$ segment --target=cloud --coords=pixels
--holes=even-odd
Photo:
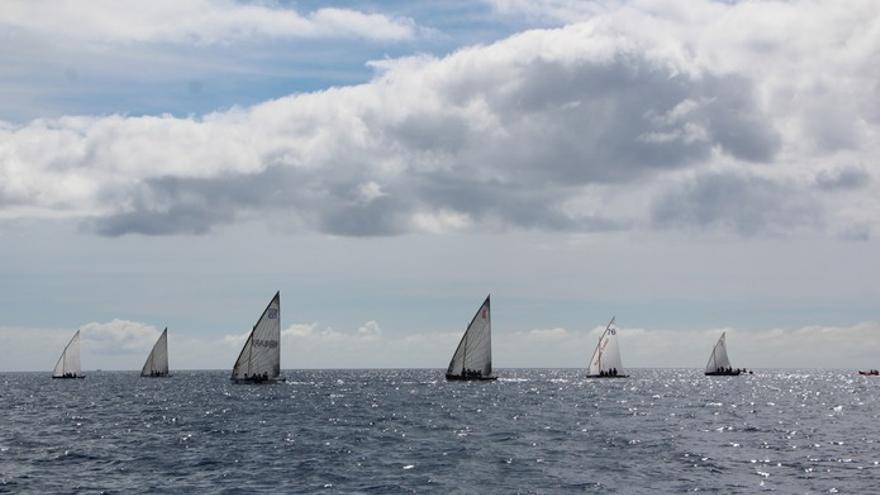
[[[711,173],[699,175],[694,179],[674,187],[656,200],[652,212],[652,219],[655,225],[662,228],[689,226],[701,228],[717,228],[734,231],[742,235],[751,236],[762,234],[778,234],[814,226],[822,220],[820,206],[796,185],[765,177],[735,173]]]
[[[10,0],[0,12],[0,25],[51,38],[67,38],[98,43],[149,43],[208,44],[227,43],[250,38],[354,38],[382,41],[407,40],[416,36],[420,30],[411,19],[390,17],[379,14],[339,8],[322,8],[304,15],[293,9],[257,2],[239,2],[231,0],[199,0],[182,2],[158,0],[138,5],[136,9],[126,2],[98,0],[84,4],[68,0],[53,3],[51,10],[25,0]]]
[[[564,328],[556,327],[558,328],[540,329],[535,329],[531,330],[527,333],[527,337],[529,340],[542,341],[552,341],[561,340],[569,337],[568,331]]]
[[[828,191],[843,190],[852,190],[861,188],[867,186],[871,178],[870,174],[863,168],[859,167],[841,167],[841,168],[829,170],[822,170],[816,176],[815,180],[816,186],[820,189]]]
[[[313,336],[318,324],[317,322],[309,324],[294,324],[283,330],[281,334],[283,339],[284,337],[303,338]]]
[[[854,241],[867,241],[871,239],[872,235],[872,227],[863,223],[855,223],[850,225],[844,226],[840,233],[841,238]]]
[[[145,349],[150,350],[161,333],[161,329],[143,323],[125,320],[116,319],[105,323],[92,322],[80,326],[82,346],[88,346],[93,352],[110,353],[122,353],[141,352]]]
[[[366,322],[363,326],[359,327],[357,333],[358,337],[364,340],[379,340],[382,336],[382,331],[379,325],[376,321],[371,321]]]
[[[106,322],[90,322],[80,326],[82,360],[84,368],[91,369],[104,367],[110,369],[140,369],[149,352],[161,333],[161,329],[145,323],[120,319],[116,319]],[[0,357],[5,363],[4,370],[50,370],[77,329],[62,329],[15,327],[5,326],[0,328],[0,346],[5,350]]]
[[[418,56],[374,62],[375,77],[367,83],[293,95],[245,108],[233,108],[197,117],[143,116],[62,117],[0,127],[0,216],[7,218],[44,216],[72,218],[88,230],[105,236],[203,234],[235,222],[262,218],[291,231],[312,231],[344,236],[386,236],[417,232],[438,233],[514,229],[559,232],[605,232],[659,225],[666,228],[713,227],[748,236],[810,228],[821,233],[827,225],[857,223],[871,227],[877,205],[866,201],[866,211],[854,215],[832,199],[806,199],[803,185],[809,180],[828,185],[830,178],[819,179],[829,162],[865,163],[880,147],[870,103],[850,109],[851,96],[876,92],[876,41],[861,28],[880,11],[875,2],[858,2],[849,10],[831,2],[760,3],[726,4],[701,0],[686,10],[669,1],[599,2],[581,12],[566,1],[535,5],[558,12],[550,17],[579,21],[562,27],[527,31],[490,45],[465,48],[444,57]],[[849,145],[828,144],[809,123],[824,118],[823,108],[844,109],[857,123]],[[766,27],[790,13],[815,29],[788,34],[784,41]],[[824,83],[830,72],[841,75],[841,86]],[[868,198],[875,186],[867,181],[858,192]],[[509,1],[501,6],[511,12],[524,4]],[[763,20],[756,27],[745,21],[754,16]]]
[[[673,367],[702,369],[715,342],[722,332],[727,332],[728,350],[734,367],[754,367],[846,368],[876,367],[875,357],[880,350],[880,322],[864,322],[848,326],[815,325],[793,328],[744,329],[720,328],[692,330],[620,328],[618,333],[624,367]],[[294,324],[282,331],[282,364],[283,368],[390,368],[394,367],[445,368],[461,335],[460,331],[425,331],[402,335],[382,332],[375,321],[369,321],[352,331],[337,331],[314,323]],[[584,367],[604,326],[586,330],[556,328],[494,334],[494,364],[498,367]],[[83,325],[83,365],[85,369],[139,369],[159,333],[158,329],[142,323],[121,320]],[[74,329],[42,329],[15,327],[0,327],[1,362],[4,370],[50,370]],[[198,337],[172,332],[169,336],[169,352],[173,369],[230,369],[247,334],[216,337]]]
[[[611,230],[624,222],[602,213],[576,214],[562,211],[562,202],[584,185],[620,183],[661,171],[699,164],[716,147],[744,160],[769,158],[775,151],[774,129],[766,126],[746,80],[708,73],[696,74],[672,60],[657,60],[640,51],[595,34],[589,26],[574,26],[558,30],[529,32],[488,47],[465,50],[448,57],[388,62],[380,75],[369,84],[283,98],[253,107],[192,118],[119,116],[42,120],[1,132],[0,170],[13,179],[0,186],[2,194],[34,208],[91,216],[90,226],[104,235],[202,233],[255,212],[285,212],[293,225],[340,235],[392,235],[425,226],[425,216],[445,212],[445,227],[468,224],[561,230]],[[370,184],[372,195],[364,196],[364,184]]]

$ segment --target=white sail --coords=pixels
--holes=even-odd
[[[618,375],[624,375],[617,336],[617,330],[615,326],[615,318],[612,318],[599,340],[589,364],[588,374],[592,376],[598,376],[602,372],[606,373],[614,369]]]
[[[169,372],[167,341],[167,327],[166,327],[155,344],[148,357],[142,369],[141,376],[167,376]]]
[[[452,358],[447,371],[447,375],[456,376],[465,376],[465,370],[479,373],[480,377],[490,377],[492,373],[491,340],[491,325],[490,298],[488,295],[467,328]]]
[[[254,326],[234,366],[232,373],[232,380],[277,379],[280,375],[280,293],[276,293]]]
[[[63,351],[56,364],[53,371],[53,377],[78,376],[82,376],[80,360],[80,332],[78,329]]]
[[[706,366],[706,372],[717,372],[731,367],[730,361],[726,349],[726,333],[724,331],[713,349]]]

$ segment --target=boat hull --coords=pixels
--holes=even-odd
[[[594,379],[610,379],[627,378],[630,376],[628,375],[587,375],[587,378]]]
[[[172,376],[171,374],[163,374],[161,375],[141,375],[141,377],[146,378],[168,378]]]
[[[83,376],[52,376],[52,379],[84,379],[85,377],[85,375],[81,375]]]
[[[880,376],[880,374],[876,373],[861,371],[859,371],[859,375],[866,376]]]
[[[731,372],[704,372],[705,376],[739,376],[741,373],[741,371],[735,371]]]
[[[465,377],[460,375],[456,375],[446,374],[446,381],[493,381],[497,380],[497,376],[479,377]]]
[[[285,378],[279,378],[273,379],[254,379],[250,378],[246,379],[240,379],[232,378],[231,381],[235,384],[256,384],[260,385],[265,384],[274,384],[283,382],[287,382]]]

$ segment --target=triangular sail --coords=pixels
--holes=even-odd
[[[706,366],[706,372],[716,372],[724,370],[731,367],[730,361],[726,349],[726,333],[724,331],[713,349]]]
[[[166,327],[155,344],[148,357],[142,369],[141,376],[167,376],[169,372],[167,341],[167,327]]]
[[[277,379],[280,375],[280,293],[276,293],[254,326],[234,366],[232,373],[232,380]]]
[[[53,377],[78,376],[82,375],[80,360],[80,332],[78,329],[65,348],[58,360],[53,370]]]
[[[600,337],[589,364],[588,375],[598,376],[603,372],[607,373],[613,369],[619,375],[624,375],[623,370],[619,347],[617,339],[617,330],[615,324],[615,318],[613,317]]]
[[[482,377],[490,377],[492,373],[491,338],[491,325],[490,298],[488,295],[467,328],[452,358],[447,371],[447,375],[454,376],[465,376],[465,371],[476,372]]]

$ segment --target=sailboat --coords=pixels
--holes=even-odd
[[[280,292],[276,292],[250,333],[233,367],[231,378],[235,383],[253,383],[274,382],[278,380],[280,375]]]
[[[451,381],[460,380],[493,380],[498,379],[492,373],[490,296],[487,296],[468,326],[452,357],[446,373],[446,379]]]
[[[615,326],[615,317],[613,317],[600,337],[589,364],[587,378],[625,378],[629,376],[624,373],[617,338],[617,330]]]
[[[741,374],[741,370],[732,368],[729,359],[726,348],[726,332],[723,332],[713,349],[706,366],[705,375],[710,376],[737,376]]]
[[[167,327],[166,327],[152,349],[142,369],[141,377],[169,377],[168,355],[167,340]]]
[[[57,379],[85,378],[85,375],[82,373],[80,361],[80,332],[78,329],[63,351],[54,368],[52,378]]]

